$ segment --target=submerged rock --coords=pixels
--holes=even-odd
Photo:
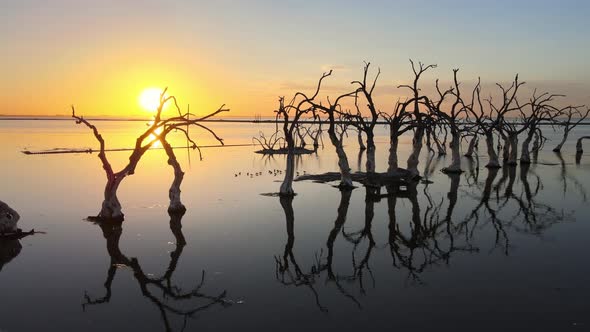
[[[0,233],[10,233],[15,232],[19,229],[17,227],[17,223],[20,218],[19,214],[5,203],[0,200]]]

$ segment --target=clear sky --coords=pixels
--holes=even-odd
[[[360,76],[363,62],[369,61],[382,69],[383,100],[394,99],[396,85],[412,79],[408,58],[439,65],[426,79],[425,85],[431,84],[434,77],[449,81],[452,68],[460,67],[462,80],[473,82],[479,76],[488,83],[510,81],[516,72],[532,87],[568,94],[573,103],[590,103],[590,19],[590,1],[499,0],[493,1],[347,1],[270,1],[260,0],[238,1],[169,1],[1,0],[0,8],[0,114],[33,115],[66,114],[72,102],[83,115],[140,116],[147,114],[136,100],[145,88],[168,86],[183,104],[190,103],[192,111],[205,113],[225,103],[236,116],[270,115],[275,106],[277,96],[311,88],[323,71],[334,67],[335,73],[328,84],[328,92],[347,88],[349,82]]]

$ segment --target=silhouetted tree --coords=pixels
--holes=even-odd
[[[402,103],[398,100],[395,105],[393,112],[390,114],[383,112],[380,113],[381,117],[388,123],[389,127],[390,146],[389,148],[388,165],[387,174],[392,176],[398,174],[399,174],[398,151],[399,137],[408,131],[413,129],[414,123],[412,120],[412,113],[406,111],[407,107],[413,102],[413,98]]]
[[[419,165],[419,157],[423,144],[424,133],[427,127],[427,121],[424,120],[428,116],[420,111],[420,106],[424,104],[426,97],[421,95],[419,85],[419,81],[423,73],[432,68],[436,68],[435,64],[427,65],[419,62],[417,67],[411,59],[410,61],[414,75],[413,85],[400,85],[399,88],[407,88],[411,90],[412,96],[411,100],[413,105],[414,134],[412,142],[412,151],[407,162],[407,169],[414,177],[419,176],[418,163]]]
[[[573,106],[569,106],[560,112],[559,117],[564,116],[565,118],[561,121],[557,116],[554,120],[554,123],[562,126],[564,133],[562,139],[558,145],[552,150],[555,152],[560,152],[567,139],[571,130],[572,130],[579,124],[587,118],[590,113],[590,109],[587,109],[585,113],[580,110],[581,107]],[[577,120],[572,121],[575,117]]]
[[[191,114],[187,112],[182,114],[175,97],[165,95],[167,88],[161,93],[158,107],[153,121],[143,133],[137,137],[134,149],[131,153],[128,164],[119,171],[115,172],[107,157],[105,149],[105,142],[97,127],[81,116],[76,115],[74,107],[72,105],[72,116],[78,124],[83,124],[92,130],[95,138],[99,142],[100,148],[98,155],[107,178],[107,182],[104,191],[104,199],[99,214],[91,219],[102,220],[123,220],[124,216],[121,205],[117,196],[117,191],[123,179],[135,173],[137,166],[144,154],[157,142],[161,142],[168,156],[168,163],[174,168],[174,181],[169,191],[170,201],[169,209],[173,211],[181,211],[185,209],[180,200],[180,186],[184,174],[178,163],[171,147],[166,140],[167,134],[177,131],[183,133],[188,141],[192,144],[192,148],[200,150],[197,144],[189,135],[185,127],[193,126],[203,129],[213,135],[222,145],[224,141],[216,135],[212,130],[200,123],[222,112],[230,111],[222,107],[206,116],[189,118]],[[162,118],[163,109],[170,100],[179,114],[168,118]]]
[[[341,177],[339,187],[342,188],[352,188],[353,186],[350,167],[346,153],[343,146],[343,136],[346,132],[346,125],[345,123],[341,129],[340,134],[338,134],[338,125],[336,121],[337,116],[343,113],[341,107],[340,101],[345,98],[354,96],[355,92],[346,93],[337,97],[332,103],[329,97],[327,99],[328,107],[315,100],[320,90],[322,82],[325,78],[331,75],[332,71],[324,73],[318,82],[316,93],[305,101],[311,105],[316,109],[327,115],[329,127],[327,131],[331,142],[335,148],[338,159],[339,170]]]

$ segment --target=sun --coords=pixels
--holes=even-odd
[[[141,107],[148,111],[152,112],[156,111],[160,103],[160,97],[163,90],[159,88],[145,88],[141,93],[138,99]]]

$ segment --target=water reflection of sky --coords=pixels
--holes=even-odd
[[[489,202],[503,228],[500,232],[483,206],[473,219],[472,211],[480,203],[489,174],[485,166],[484,147],[481,143],[479,166],[464,159],[464,170],[454,191],[450,178],[436,170],[431,175],[432,185],[418,184],[415,200],[399,197],[395,201],[395,222],[402,237],[416,241],[395,240],[402,258],[410,254],[407,243],[413,244],[416,267],[421,265],[425,250],[436,255],[422,270],[413,272],[391,253],[391,199],[368,200],[363,187],[352,191],[346,217],[333,242],[331,263],[332,279],[327,272],[328,240],[337,223],[343,195],[330,185],[296,181],[294,188],[298,194],[292,202],[292,237],[288,237],[290,211],[275,198],[259,194],[278,191],[280,177],[268,172],[284,168],[284,157],[265,158],[253,153],[254,147],[233,147],[203,150],[205,161],[199,162],[197,154],[183,150],[178,150],[179,160],[187,172],[182,188],[183,201],[188,209],[181,222],[186,243],[174,272],[174,283],[187,292],[199,284],[203,270],[207,271],[201,292],[218,296],[226,289],[231,306],[213,305],[187,320],[188,328],[247,329],[262,327],[282,330],[317,329],[381,329],[394,327],[422,329],[525,327],[565,329],[589,325],[585,301],[589,294],[586,242],[590,229],[584,218],[589,213],[585,196],[590,184],[590,162],[583,157],[580,165],[574,164],[574,139],[590,130],[585,127],[576,130],[563,151],[565,170],[551,150],[553,144],[549,141],[539,157],[540,164],[532,165],[528,172],[499,170],[493,182]],[[96,146],[88,130],[67,121],[0,121],[0,156],[3,167],[2,200],[10,203],[21,215],[20,227],[48,232],[20,239],[21,252],[1,269],[2,288],[0,329],[11,331],[56,329],[69,330],[165,330],[160,311],[142,292],[133,266],[122,264],[113,281],[109,302],[82,308],[85,291],[93,298],[104,296],[111,258],[107,249],[108,239],[100,228],[81,219],[98,212],[105,178],[95,154],[26,156],[18,152],[23,149],[84,148]],[[166,273],[176,246],[166,209],[172,172],[166,163],[163,150],[147,152],[135,175],[123,181],[119,196],[126,214],[117,247],[129,259],[136,257],[145,275],[155,278]],[[109,148],[129,147],[144,123],[99,123]],[[227,144],[248,143],[259,130],[271,131],[273,125],[211,124]],[[333,149],[328,145],[316,155],[301,156],[297,170],[314,173],[337,170]],[[288,244],[301,272],[298,276],[289,265],[296,283],[285,285],[277,272]],[[387,139],[385,129],[378,129],[377,170],[386,168]],[[357,145],[353,134],[346,147],[352,168],[357,169]],[[172,330],[180,330],[185,322],[180,314],[167,314]],[[420,208],[418,223],[433,225],[432,233],[416,231],[415,206]],[[122,165],[129,155],[119,152],[109,154],[114,165]],[[406,160],[410,137],[400,143],[400,160]],[[179,303],[186,310],[207,303],[189,300]],[[359,268],[370,248],[370,255],[362,270],[362,286],[358,278]],[[448,220],[449,204],[456,193],[456,203]],[[512,181],[512,193],[507,200],[506,188]],[[205,134],[199,144],[212,144]],[[441,158],[437,170],[450,162]],[[525,222],[525,214],[537,218],[532,222]],[[359,240],[358,244],[346,240],[345,235]],[[373,216],[369,222],[366,213],[372,209]],[[178,305],[169,297],[166,304]],[[246,173],[263,173],[250,178]],[[557,136],[548,129],[549,139]],[[528,200],[526,186],[533,196]],[[448,226],[454,236],[451,243]]]

